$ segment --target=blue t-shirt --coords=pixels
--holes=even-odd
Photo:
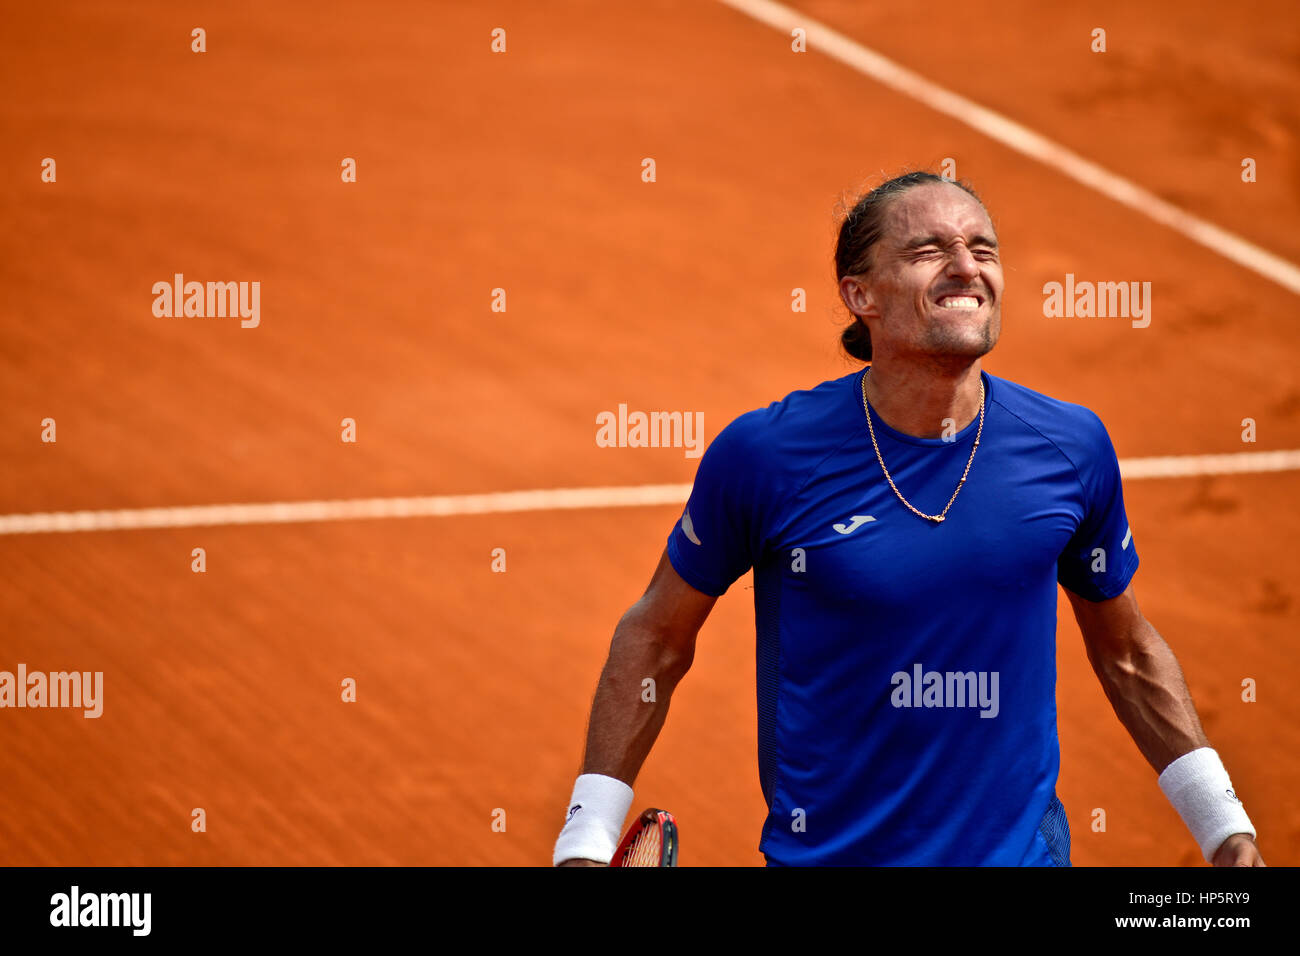
[[[885,479],[868,436],[859,371],[740,416],[718,435],[701,460],[686,511],[669,536],[666,553],[681,578],[704,594],[721,595],[747,570],[754,568],[760,781],[769,809],[760,845],[769,863],[791,865],[1068,865],[1069,831],[1055,789],[1059,766],[1055,695],[1057,583],[1094,602],[1123,594],[1139,563],[1123,504],[1118,462],[1105,428],[1095,413],[985,373],[986,407],[982,438],[964,487],[941,524],[908,512]],[[978,417],[949,440],[915,438],[889,428],[872,409],[872,420],[883,460],[903,496],[927,515],[941,512],[962,477],[978,427]]]

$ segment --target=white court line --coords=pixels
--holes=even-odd
[[[638,486],[547,489],[497,493],[239,504],[0,515],[0,535],[312,522],[388,518],[430,517],[685,504],[691,490],[691,484],[663,484]],[[1128,479],[1199,476],[1300,470],[1300,450],[1286,450],[1120,460],[1121,475]]]
[[[730,7],[787,34],[796,27],[805,29],[809,50],[816,49],[904,95],[909,96],[1020,153],[1053,168],[1076,181],[1172,229],[1236,263],[1300,295],[1300,267],[1240,237],[1175,206],[1126,179],[1111,172],[1018,123],[934,83],[828,27],[773,0],[719,0]]]
[[[1135,479],[1219,475],[1300,470],[1300,450],[1279,450],[1232,453],[1227,454],[1175,456],[1123,459],[1119,461],[1122,479]]]
[[[683,504],[689,495],[691,484],[653,485],[534,490],[498,493],[192,506],[157,508],[0,515],[0,535],[11,534],[285,523],[384,518],[434,517],[591,508]]]

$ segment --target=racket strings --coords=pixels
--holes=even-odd
[[[637,836],[628,852],[626,866],[639,867],[659,867],[661,860],[662,839],[659,825],[645,826]]]

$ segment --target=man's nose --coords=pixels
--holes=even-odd
[[[950,258],[948,270],[950,275],[967,279],[973,278],[979,274],[979,266],[970,250],[965,245],[958,245]]]

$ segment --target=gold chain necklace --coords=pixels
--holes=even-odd
[[[922,518],[938,523],[943,522],[947,513],[964,485],[976,452],[979,446],[984,422],[985,400],[985,390],[981,374],[981,391],[979,424],[973,446],[965,469],[952,496],[942,512],[936,515],[929,515],[922,512],[909,503],[899,491],[885,465],[875,436],[867,394],[866,385],[870,367],[862,378],[862,396],[871,440],[877,459],[890,486],[901,502],[912,512]]]

